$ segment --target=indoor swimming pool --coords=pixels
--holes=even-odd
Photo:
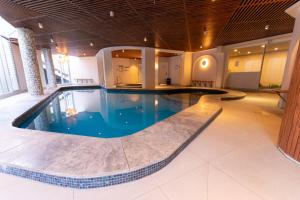
[[[130,135],[169,117],[198,102],[199,99],[203,93],[198,91],[178,93],[161,93],[157,94],[153,93],[137,92],[138,93],[119,91],[109,92],[104,89],[90,89],[68,90],[61,92],[38,109],[35,113],[24,120],[18,127],[29,129],[69,134],[88,136],[103,138],[112,138]]]

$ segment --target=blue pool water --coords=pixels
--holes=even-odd
[[[103,89],[86,89],[84,90],[71,90],[62,92],[37,113],[25,121],[20,127],[24,128],[69,134],[89,136],[104,138],[120,137],[132,134],[168,117],[196,103],[199,99],[202,93],[159,94],[136,94],[120,92],[108,92]]]

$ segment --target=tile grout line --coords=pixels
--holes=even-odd
[[[160,186],[158,186],[159,190],[160,192],[161,190],[161,192],[166,199],[166,200],[170,200],[168,196],[167,195]]]
[[[209,171],[210,167],[210,164],[208,164],[207,175],[207,179],[206,192],[207,192],[206,197],[207,200],[209,199],[209,179],[210,169]]]
[[[130,172],[130,168],[129,164],[126,153],[125,152],[123,145],[122,139],[120,139],[120,141],[124,155],[124,157],[125,157],[128,169]]]
[[[217,170],[226,176],[239,185],[248,191],[254,194],[259,198],[262,200],[266,200],[266,199],[256,192],[250,188],[246,186],[245,186],[241,183],[235,178],[224,171],[216,166],[212,164],[211,163],[211,167],[215,168]]]

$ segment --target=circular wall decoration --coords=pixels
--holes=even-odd
[[[200,63],[200,67],[203,69],[206,69],[209,65],[209,59],[207,58],[202,58],[199,63]]]

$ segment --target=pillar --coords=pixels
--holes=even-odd
[[[37,59],[35,41],[32,30],[25,28],[17,28],[19,46],[20,48],[21,55],[23,66],[24,69],[26,82],[29,94],[34,95],[43,95],[43,90],[39,68]]]
[[[300,49],[298,44],[298,50],[297,57],[291,79],[289,89],[287,101],[284,113],[280,130],[280,133],[278,145],[281,150],[289,156],[298,161],[300,161],[300,103],[299,105],[300,99],[300,78],[299,80],[300,74]]]
[[[192,53],[190,52],[186,52],[181,55],[181,65],[182,67],[180,69],[180,85],[183,86],[189,86],[191,85],[191,81],[192,63]]]
[[[160,57],[155,57],[155,86],[158,86],[159,84],[159,63]]]
[[[155,52],[154,48],[145,48],[143,49],[142,50],[142,63],[141,67],[142,81],[142,87],[146,89],[151,89],[155,88]]]
[[[292,74],[296,59],[297,51],[298,46],[300,37],[300,2],[298,2],[286,10],[286,11],[291,17],[295,18],[295,22],[293,32],[292,34],[288,52],[287,59],[284,72],[281,89],[284,90],[288,90],[289,88],[290,83]],[[282,109],[284,107],[284,103],[282,100],[279,105]]]
[[[50,48],[43,48],[41,51],[43,55],[46,67],[46,71],[48,82],[48,86],[51,87],[55,87],[57,86],[56,81],[55,73],[51,50]]]
[[[112,57],[111,50],[109,49],[103,49],[103,64],[104,78],[104,82],[105,88],[110,88],[114,87],[114,77],[112,63]]]
[[[300,99],[300,47],[299,43],[300,35],[300,2],[298,2],[286,10],[288,14],[296,19],[289,48],[287,60],[283,80],[282,85],[282,89],[288,89],[287,101],[286,103],[279,136],[278,147],[286,154],[295,160],[300,161],[300,103],[299,105]],[[283,107],[283,103],[279,106]]]

